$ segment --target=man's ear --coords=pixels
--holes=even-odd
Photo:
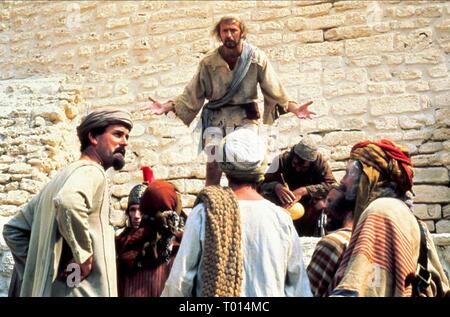
[[[98,139],[97,141],[96,137],[93,136],[91,132],[89,132],[88,135],[89,140],[92,145],[97,145],[98,143]]]

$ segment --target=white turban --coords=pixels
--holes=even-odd
[[[221,151],[223,158],[219,164],[220,167],[225,174],[234,178],[245,181],[254,181],[258,182],[263,180],[265,164],[265,160],[266,146],[262,139],[252,130],[244,128],[240,128],[227,135],[223,140],[221,146]]]

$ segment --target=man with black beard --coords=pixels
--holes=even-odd
[[[282,114],[289,112],[293,113],[299,118],[309,118],[315,112],[309,112],[308,107],[312,101],[299,105],[289,97],[266,56],[263,51],[245,41],[247,34],[246,24],[239,18],[231,16],[225,16],[213,27],[212,34],[223,44],[208,53],[201,60],[196,74],[185,88],[183,93],[177,97],[162,104],[150,98],[152,104],[141,109],[152,114],[160,115],[173,111],[188,127],[201,109],[201,148],[205,150],[208,157],[206,168],[206,185],[219,185],[222,173],[219,168],[218,147],[222,137],[239,127],[249,128],[256,132],[261,123],[272,124]],[[258,83],[264,98],[264,113],[260,116],[260,108],[257,103],[258,97]],[[209,101],[204,104],[205,98]]]
[[[78,135],[81,145],[81,157],[62,170],[26,205],[4,227],[3,236],[13,255],[15,262],[15,267],[9,296],[117,296],[116,268],[114,230],[110,220],[110,198],[106,170],[111,167],[119,171],[124,165],[125,149],[132,125],[131,116],[127,111],[111,109],[99,109],[88,114],[77,128]]]
[[[343,254],[350,241],[352,231],[354,202],[346,199],[344,192],[339,189],[334,188],[327,194],[325,213],[327,216],[327,220],[325,228],[330,233],[322,238],[317,244],[307,269],[308,277],[309,278],[312,292],[315,297],[325,297],[329,295],[333,289],[332,281],[342,259]]]

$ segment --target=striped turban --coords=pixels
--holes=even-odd
[[[350,159],[357,160],[363,165],[363,174],[358,185],[358,189],[355,213],[355,218],[358,218],[360,214],[366,208],[370,202],[379,197],[393,196],[399,198],[403,198],[409,190],[411,191],[413,183],[413,166],[407,148],[403,146],[395,144],[389,140],[383,139],[379,141],[363,141],[354,145],[350,154]]]
[[[131,131],[133,125],[131,115],[128,111],[120,109],[106,108],[101,108],[91,112],[83,118],[80,124],[77,128],[77,134],[81,143],[87,138],[88,134],[91,130],[100,128],[104,128],[111,125],[118,124],[123,125]]]

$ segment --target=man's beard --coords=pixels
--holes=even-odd
[[[115,170],[120,170],[124,167],[125,163],[125,160],[123,156],[119,155],[114,155],[113,157],[112,166],[114,169]]]
[[[115,170],[120,170],[124,167],[125,163],[125,148],[123,148],[121,147],[114,152],[112,162],[112,166],[114,169]]]
[[[343,227],[346,218],[349,211],[353,212],[357,198],[349,200],[345,198],[345,195],[344,195],[334,202],[332,206],[330,206],[331,212],[329,210],[327,213],[329,220],[324,228],[329,232],[334,231]]]
[[[230,49],[236,48],[240,41],[241,40],[236,41],[232,40],[227,40],[223,42],[224,46]]]

